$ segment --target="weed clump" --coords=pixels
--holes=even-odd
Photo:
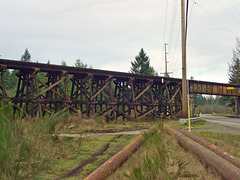
[[[144,180],[149,179],[157,179],[161,176],[161,179],[175,179],[181,175],[184,171],[185,167],[187,164],[187,162],[178,161],[172,162],[170,160],[169,153],[164,141],[163,133],[162,128],[158,132],[148,137],[143,146],[147,146],[150,151],[145,152],[145,154],[143,157],[143,161],[138,165],[140,166],[133,167],[131,172],[129,174],[125,173],[122,175],[128,179]],[[173,170],[171,170],[171,166],[176,166],[177,163],[177,167]],[[160,128],[163,126],[159,125]]]
[[[134,155],[120,168],[116,172],[111,175],[109,179],[149,180],[162,179],[192,179],[221,179],[218,175],[208,169],[206,169],[205,165],[198,161],[195,156],[181,148],[177,142],[177,140],[163,132],[162,127],[162,123],[163,122],[159,121],[158,128],[159,128],[158,132],[150,136],[146,139],[144,143]]]
[[[63,150],[66,145],[65,143],[61,143],[61,141],[58,137],[51,135],[57,132],[56,128],[58,124],[66,119],[66,114],[63,114],[56,117],[54,116],[47,116],[42,119],[37,118],[33,119],[31,117],[21,118],[13,118],[13,113],[12,108],[10,103],[6,102],[0,102],[0,179],[31,179],[35,177],[40,171],[47,170],[51,162],[55,159],[59,158],[64,152]]]

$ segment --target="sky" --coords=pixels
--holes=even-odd
[[[182,65],[181,54],[181,27],[180,0],[122,0],[120,1],[112,0],[5,0],[0,0],[0,52],[1,58],[6,59],[19,60],[27,47],[34,62],[47,63],[48,59],[53,64],[61,64],[62,60],[66,61],[67,65],[73,66],[76,60],[80,59],[85,63],[94,68],[99,69],[126,72],[130,70],[131,63],[142,47],[150,59],[150,64],[160,74],[165,72],[164,44],[167,43],[167,49],[168,71],[171,72],[170,77],[181,78]],[[228,63],[230,63],[233,55],[232,52],[236,45],[236,38],[240,36],[240,0],[213,0],[209,1],[195,0],[189,0],[187,46],[187,78],[193,77],[197,80],[226,83],[228,82]]]

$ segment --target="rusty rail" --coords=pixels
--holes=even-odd
[[[207,148],[228,161],[239,168],[240,168],[240,159],[225,151],[219,147],[199,137],[194,134],[182,129],[181,129],[177,127],[172,128],[182,133],[196,142]]]
[[[219,156],[213,152],[206,148],[179,132],[173,129],[168,125],[164,125],[163,128],[168,134],[173,135],[175,136],[181,146],[186,149],[190,151],[200,158],[207,166],[211,167],[217,171],[223,178],[230,180],[239,180],[240,178],[240,169],[226,160]]]
[[[84,179],[87,180],[101,180],[105,179],[114,171],[125,161],[135,152],[140,145],[144,142],[145,138],[143,134],[142,134],[137,137],[137,138],[130,142],[126,147],[111,158],[102,165],[88,176]],[[145,131],[147,135],[153,134],[153,133],[157,131],[157,127],[156,126],[152,126],[149,130]]]

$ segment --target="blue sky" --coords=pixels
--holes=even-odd
[[[168,53],[168,70],[174,73],[171,76],[181,78],[181,55],[180,14],[180,0],[123,0],[119,1],[113,0],[25,0],[1,0],[0,9],[0,35],[1,39],[0,46],[0,50],[1,58],[19,60],[24,51],[27,47],[32,56],[32,61],[38,61],[44,63],[49,60],[54,64],[60,64],[62,60],[66,61],[68,65],[74,65],[75,60],[80,58],[85,63],[99,69],[127,72],[130,70],[130,65],[142,47],[150,58],[151,65],[160,73],[164,72],[164,43],[168,43],[167,49]],[[201,80],[219,82],[227,82],[228,78],[227,74],[228,64],[231,60],[232,56],[232,51],[235,47],[236,39],[240,34],[240,0],[213,0],[211,1],[189,0],[189,23],[188,30],[187,51],[188,77],[192,76],[197,80]]]

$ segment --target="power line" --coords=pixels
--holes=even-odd
[[[168,0],[166,0],[165,13],[164,29],[163,37],[163,41],[162,43],[164,46],[165,40],[166,26],[167,21],[168,7]],[[164,55],[163,56],[164,52],[164,47],[163,45],[162,54],[162,58],[160,59],[163,59]],[[162,62],[164,61],[160,61]],[[162,63],[161,64],[162,67]]]
[[[225,12],[228,12],[231,17],[232,15],[232,18],[236,20],[240,26],[240,22],[232,13],[220,0],[216,1],[227,11]],[[233,7],[234,7],[234,6],[233,5]]]
[[[190,12],[189,18],[187,19],[189,19],[188,22],[190,22],[193,10],[195,4],[195,0],[193,0],[192,6]]]
[[[176,67],[178,64],[178,59],[180,52],[179,50],[177,53],[176,55],[176,53],[177,45],[181,45],[177,43],[179,43],[180,28],[180,26],[179,24],[177,35],[176,40],[174,44],[174,48],[172,52],[171,61],[172,63],[170,64],[174,66],[173,67],[171,66],[173,70],[174,74],[175,72]]]
[[[237,36],[239,35],[234,32],[220,21],[205,9],[202,7],[195,1],[195,4],[203,11],[207,14],[218,23],[221,25],[227,30],[232,33],[236,36],[239,37]]]
[[[165,12],[165,16],[164,29],[163,40],[163,44],[165,42],[165,38],[166,24],[168,11],[168,0],[166,2]]]
[[[185,27],[186,31],[185,34],[186,32],[185,37],[185,44],[187,39],[188,25],[188,11],[189,7],[188,9],[189,5],[188,7],[189,3],[189,0],[187,0],[186,11],[186,29]]]
[[[173,45],[173,49],[171,55],[170,53],[171,57],[171,66],[172,70],[176,73],[175,71],[177,67],[180,67],[179,63],[178,65],[179,56],[181,51],[179,50],[176,52],[177,47],[179,39],[180,29],[180,24],[177,29],[176,28],[177,32],[176,41],[171,45]],[[186,29],[189,29],[189,25],[193,10],[193,8],[195,4],[195,0],[194,1],[192,4],[191,8],[190,13],[187,13],[186,17],[187,21],[186,25]],[[190,5],[187,5],[187,11],[185,12],[189,12],[189,8],[188,6]],[[189,3],[188,1],[187,4]]]
[[[171,68],[173,64],[174,66],[175,64],[173,63],[174,55],[174,48],[175,46],[174,41],[175,41],[174,39],[179,37],[176,37],[175,36],[176,33],[177,35],[178,36],[177,31],[179,30],[177,29],[176,28],[177,25],[176,20],[178,9],[178,2],[179,2],[178,0],[174,0],[174,4],[172,13],[171,24],[170,28],[169,43],[169,49],[171,53],[169,54],[169,58],[171,62],[170,65]]]
[[[235,6],[236,2],[235,4],[231,2],[231,0],[226,1],[229,3],[230,3],[232,8],[234,8],[235,12],[239,13],[240,16],[240,12],[239,9]],[[237,2],[238,4],[238,6],[240,6],[239,2]]]
[[[234,1],[240,6],[240,2],[237,0]]]
[[[172,16],[171,21],[170,31],[169,38],[169,48],[171,52],[172,46],[172,40],[174,36],[174,32],[176,21],[176,11],[177,7],[176,9],[177,5],[177,0],[174,0],[174,5],[172,10],[172,14],[171,18]]]

